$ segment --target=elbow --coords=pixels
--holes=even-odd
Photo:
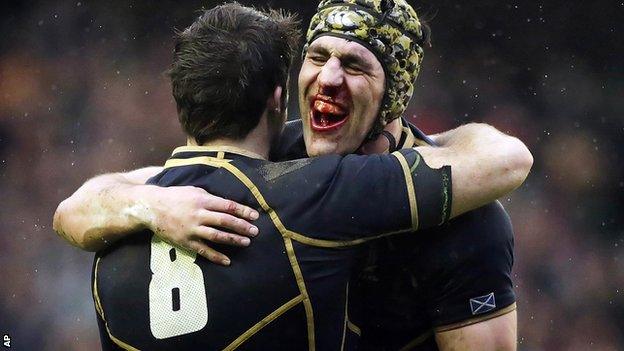
[[[53,230],[58,234],[63,237],[65,237],[65,234],[63,230],[63,221],[65,217],[67,205],[67,200],[63,200],[58,206],[53,216]]]
[[[70,229],[72,225],[70,222],[73,217],[71,214],[74,213],[70,199],[66,199],[59,204],[53,216],[53,230],[63,239],[72,245],[86,251],[95,251],[98,249],[86,243],[83,235],[78,235]]]
[[[509,176],[509,180],[512,190],[521,186],[527,178],[533,165],[534,159],[530,151],[523,142],[518,139],[513,137],[509,137],[508,147],[505,148],[506,152],[505,159],[506,159],[504,172]]]

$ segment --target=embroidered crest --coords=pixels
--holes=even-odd
[[[474,315],[485,313],[490,311],[496,308],[495,297],[493,292],[483,296],[472,298],[469,301],[472,313]]]

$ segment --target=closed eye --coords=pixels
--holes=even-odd
[[[327,62],[327,57],[323,55],[315,54],[310,54],[312,55],[308,55],[307,58],[308,60],[315,64],[319,64],[321,65]]]
[[[355,64],[350,64],[348,63],[344,65],[345,71],[351,74],[360,74],[365,72],[363,70],[359,65]]]

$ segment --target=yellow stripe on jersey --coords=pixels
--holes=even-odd
[[[287,254],[301,294],[306,314],[308,333],[309,350],[315,351],[315,329],[313,308],[307,292],[305,281],[292,243],[293,240],[307,245],[328,248],[337,248],[357,245],[365,242],[383,237],[418,230],[418,213],[414,186],[410,169],[404,156],[398,152],[391,154],[397,159],[401,166],[405,177],[412,220],[412,226],[399,231],[385,233],[370,237],[344,241],[317,239],[306,236],[287,229],[275,210],[271,208],[258,188],[249,177],[231,163],[231,160],[207,156],[196,157],[185,159],[170,159],[165,163],[164,169],[199,164],[224,169],[231,173],[249,190],[261,207],[270,217],[274,225],[283,237]],[[184,147],[175,149],[174,153],[188,151],[215,151],[215,148],[199,147]],[[348,328],[357,334],[361,334],[359,328],[346,319]],[[227,151],[235,153],[242,154],[241,152]],[[262,328],[266,324],[258,326]],[[248,339],[244,338],[241,343]]]
[[[93,294],[95,301],[96,310],[104,322],[107,333],[112,341],[117,345],[123,349],[129,351],[140,351],[140,350],[117,338],[112,334],[107,323],[99,296],[97,286],[97,278],[100,259],[98,256],[95,264],[94,273]]]
[[[395,152],[391,154],[396,157],[400,164],[403,170],[404,175],[407,188],[407,192],[410,206],[412,222],[412,230],[417,231],[419,226],[418,213],[417,202],[414,185],[410,168],[404,155],[399,152]]]
[[[435,332],[444,332],[449,331],[467,326],[478,323],[501,316],[515,311],[517,307],[515,302],[510,305],[502,309],[493,312],[488,314],[485,314],[481,316],[469,319],[456,323],[435,328]]]
[[[218,168],[223,168],[231,173],[245,185],[256,199],[262,208],[270,217],[273,223],[282,236],[285,244],[287,254],[301,294],[303,297],[303,302],[306,314],[307,324],[309,351],[315,351],[315,338],[313,310],[306,287],[304,279],[295,254],[291,239],[287,235],[288,230],[285,227],[275,211],[270,207],[259,190],[251,180],[241,171],[229,162],[232,160],[224,160],[212,157],[196,157],[188,159],[171,159],[166,162],[164,168],[168,168],[187,165],[198,164],[202,164]]]
[[[237,147],[231,146],[181,146],[173,150],[172,155],[175,155],[176,153],[189,152],[218,152],[231,153],[240,155],[256,159],[266,159],[258,154]]]
[[[223,351],[229,351],[234,350],[237,348],[248,339],[254,335],[260,330],[277,318],[297,305],[304,300],[303,295],[298,295],[268,315],[260,321],[253,326],[248,330],[223,349]]]
[[[411,350],[415,347],[421,344],[429,338],[433,336],[434,334],[433,330],[430,330],[420,335],[401,348],[400,351],[406,351]]]

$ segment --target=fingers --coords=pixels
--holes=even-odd
[[[223,244],[238,246],[248,246],[250,243],[250,238],[230,233],[209,227],[201,226],[195,230],[195,234],[198,238],[212,242],[216,243]]]
[[[237,217],[248,220],[254,220],[259,217],[259,213],[255,210],[250,207],[239,204],[233,201],[229,200],[216,196],[210,195],[207,199],[207,203],[203,206],[207,209],[212,211],[228,213]]]
[[[194,240],[189,242],[189,248],[194,251],[201,256],[214,263],[225,266],[229,266],[231,262],[229,258],[221,253],[211,248],[204,243],[198,240]]]
[[[254,237],[258,234],[258,228],[245,220],[239,218],[232,215],[218,212],[213,212],[206,210],[199,212],[201,226],[202,225],[208,227],[217,227],[234,232],[239,235]]]

